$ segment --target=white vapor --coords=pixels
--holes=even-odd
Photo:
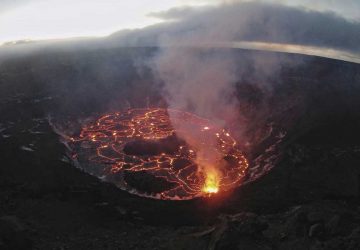
[[[236,86],[242,79],[242,73],[246,74],[245,69],[241,69],[234,58],[234,53],[229,48],[243,48],[313,55],[359,62],[358,58],[352,58],[354,51],[358,51],[359,47],[357,34],[360,30],[360,24],[352,23],[331,13],[324,13],[286,6],[277,4],[253,2],[248,3],[232,1],[217,7],[197,9],[173,9],[167,12],[153,13],[153,15],[168,20],[175,20],[175,22],[150,30],[150,34],[157,34],[156,38],[161,51],[153,59],[151,65],[156,77],[163,85],[163,93],[170,108],[190,111],[213,120],[220,126],[224,127],[238,120],[238,129],[242,130],[253,122],[246,123],[246,120],[240,112],[241,108],[236,95]],[[282,65],[294,63],[279,57],[274,57],[270,61],[255,54],[252,59],[252,67],[256,70],[253,81],[263,83],[263,87],[267,88],[263,82],[270,77],[276,77]],[[202,158],[206,157],[204,166],[215,166],[213,150],[206,145],[198,149]],[[173,124],[183,130],[182,124]],[[191,128],[187,128],[189,133],[195,133]],[[200,165],[205,159],[198,159]],[[327,29],[325,25],[329,25],[332,29]],[[337,31],[346,36],[339,36]],[[140,32],[140,38],[135,40],[142,41]],[[190,144],[194,142],[187,140]],[[350,37],[355,39],[345,39]]]

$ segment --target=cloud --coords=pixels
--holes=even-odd
[[[169,9],[169,10],[157,12],[152,12],[148,14],[148,16],[158,18],[160,19],[169,21],[170,20],[182,20],[190,18],[201,13],[201,11],[205,11],[210,9],[210,7],[209,6],[201,7],[195,7],[197,8],[187,6],[183,6],[181,7],[177,7]]]
[[[152,13],[153,16],[167,20],[176,20],[176,22],[171,23],[167,26],[159,26],[159,30],[153,29],[161,37],[170,36],[179,36],[181,32],[181,37],[190,36],[195,33],[199,36],[202,32],[202,37],[206,36],[211,41],[256,41],[278,43],[297,44],[345,49],[350,50],[359,50],[360,46],[360,22],[350,21],[333,13],[327,12],[323,12],[276,4],[253,2],[248,2],[244,3],[238,3],[226,4],[216,7],[188,8],[179,8],[171,9],[166,12]],[[216,33],[211,31],[216,29]]]
[[[347,19],[351,20],[360,21],[360,11],[359,13],[360,6],[360,2],[357,0],[344,0],[340,1],[336,0],[315,0],[317,1],[309,0],[265,0],[266,2],[275,3],[279,3],[284,5],[293,6],[301,6],[310,10],[314,10],[324,12],[332,12]]]

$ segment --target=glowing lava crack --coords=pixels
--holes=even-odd
[[[116,184],[120,188],[139,195],[160,199],[189,199],[231,189],[240,185],[248,167],[246,159],[236,146],[236,142],[226,131],[215,126],[209,121],[190,113],[174,110],[158,109],[132,109],[119,113],[108,114],[100,118],[94,123],[83,127],[79,136],[70,138],[68,143],[74,153],[73,157],[81,166],[84,170],[105,180]],[[217,160],[216,167],[209,171],[198,163],[198,147],[193,145],[212,148],[213,152],[221,157]],[[196,140],[196,144],[187,142]]]

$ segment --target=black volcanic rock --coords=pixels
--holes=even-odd
[[[158,178],[152,175],[145,171],[133,172],[125,171],[124,174],[124,179],[128,184],[130,186],[141,192],[143,192],[149,194],[157,194],[170,189],[176,186],[176,184],[171,182],[166,181],[164,178]]]
[[[3,245],[3,249],[16,250],[27,250],[32,249],[32,245],[33,245],[32,241],[28,238],[26,227],[23,224],[17,217],[13,216],[2,216],[4,217],[0,217],[0,247],[2,243]]]

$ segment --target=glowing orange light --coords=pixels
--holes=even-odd
[[[203,190],[204,193],[211,194],[217,193],[219,190],[219,179],[216,173],[207,173],[207,174],[204,185]]]

